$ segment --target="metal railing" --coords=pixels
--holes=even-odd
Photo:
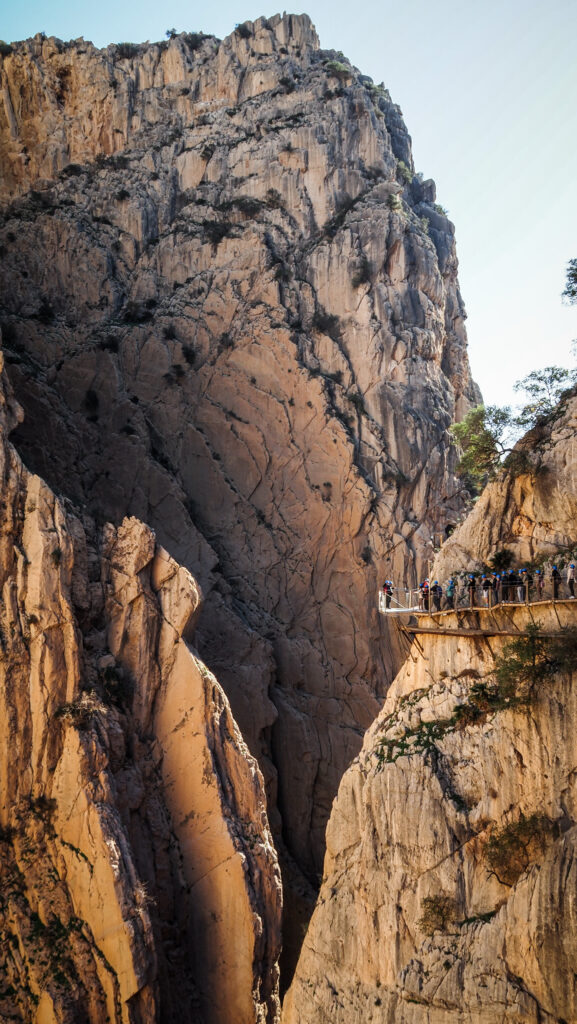
[[[459,578],[455,580],[455,586],[452,598],[448,597],[446,585],[442,587],[442,595],[436,595],[421,589],[393,588],[393,594],[388,596],[381,588],[379,592],[379,610],[382,614],[406,611],[430,613],[453,610],[457,608],[472,608],[495,607],[502,605],[532,604],[542,601],[551,601],[577,599],[577,584],[568,582],[565,573],[557,580],[550,575],[534,575],[531,581],[519,577],[511,581],[506,577],[495,582],[490,578],[490,586],[483,586],[482,578],[476,577],[473,585],[470,580]]]

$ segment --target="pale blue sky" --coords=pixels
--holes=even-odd
[[[554,363],[571,366],[570,342],[577,337],[577,307],[562,306],[566,262],[577,255],[577,78],[577,3],[573,0],[485,0],[482,4],[454,0],[344,3],[340,0],[308,0],[305,9],[317,27],[323,48],[341,49],[362,72],[385,84],[402,110],[412,138],[416,169],[437,181],[438,197],[456,225],[461,288],[469,316],[467,323],[472,369],[488,404],[514,402],[512,383],[534,369]],[[222,0],[212,5],[170,0],[121,5],[107,0],[88,6],[61,0],[25,0],[0,16],[0,37],[10,42],[41,31],[67,39],[83,36],[101,47],[110,42],[163,39],[167,28],[225,36],[241,21],[277,12],[262,0]]]

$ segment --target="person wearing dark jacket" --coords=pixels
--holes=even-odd
[[[559,595],[559,585],[561,577],[556,565],[554,565],[552,571],[553,597],[554,601],[558,599]]]
[[[431,594],[433,598],[433,602],[435,611],[439,612],[441,608],[442,588],[437,580],[435,580],[433,585],[431,588]]]

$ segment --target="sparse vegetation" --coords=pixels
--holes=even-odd
[[[370,283],[371,277],[371,265],[367,257],[363,255],[360,260],[359,265],[352,277],[352,284],[354,288],[359,288],[361,285]]]
[[[422,911],[422,916],[418,922],[418,926],[426,935],[431,936],[437,931],[446,931],[448,926],[456,920],[456,904],[453,898],[445,894],[440,894],[433,896],[424,898],[421,905]]]
[[[366,408],[364,398],[360,391],[355,393],[349,393],[347,397],[349,401],[355,408],[360,415],[366,415]]]
[[[246,40],[252,37],[253,33],[251,29],[247,23],[243,23],[236,26],[235,31],[237,35],[241,38]]]
[[[93,691],[83,693],[73,701],[64,704],[59,707],[55,713],[55,718],[70,722],[78,728],[82,730],[89,728],[93,718],[97,713],[106,714],[106,708]]]
[[[403,160],[397,160],[397,179],[404,184],[411,184],[413,177],[413,173],[407,165]]]
[[[206,220],[202,222],[202,228],[205,235],[208,240],[214,247],[218,246],[223,239],[231,235],[233,231],[233,224],[227,221],[210,221]]]
[[[330,314],[321,307],[317,307],[312,319],[312,325],[314,329],[329,336],[334,340],[339,340],[341,331],[339,318],[335,315]]]
[[[542,855],[551,839],[558,831],[558,824],[546,816],[535,813],[526,818],[522,813],[518,820],[492,832],[485,847],[485,857],[491,873],[502,884],[510,887],[515,883],[523,872]]]
[[[566,282],[562,297],[568,304],[573,304],[577,303],[577,258],[573,258],[568,262],[566,270]]]
[[[190,51],[194,53],[200,48],[205,38],[204,34],[202,33],[184,33],[183,37]]]
[[[490,560],[490,567],[496,572],[501,572],[510,569],[514,561],[514,554],[509,548],[503,548],[495,551]]]
[[[131,59],[138,55],[139,47],[137,44],[126,42],[117,43],[116,50],[117,56],[123,59]]]
[[[341,81],[345,81],[352,77],[352,68],[343,62],[335,60],[329,60],[324,62],[324,66],[326,71]]]

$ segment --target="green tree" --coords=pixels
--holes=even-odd
[[[550,415],[558,404],[564,391],[575,383],[575,372],[558,366],[550,366],[540,370],[534,371],[514,385],[514,391],[523,392],[528,396],[529,400],[522,408],[515,418],[515,422],[521,427],[530,428],[540,419]]]
[[[564,291],[562,293],[562,298],[569,304],[573,304],[577,303],[577,257],[568,262],[566,272],[566,283]]]
[[[451,426],[450,430],[462,453],[458,468],[459,474],[469,478],[475,488],[484,486],[487,481],[494,478],[501,467],[503,458],[513,449],[507,442],[513,423],[512,413],[509,407],[501,408],[494,406],[479,405],[470,411],[462,421]]]

